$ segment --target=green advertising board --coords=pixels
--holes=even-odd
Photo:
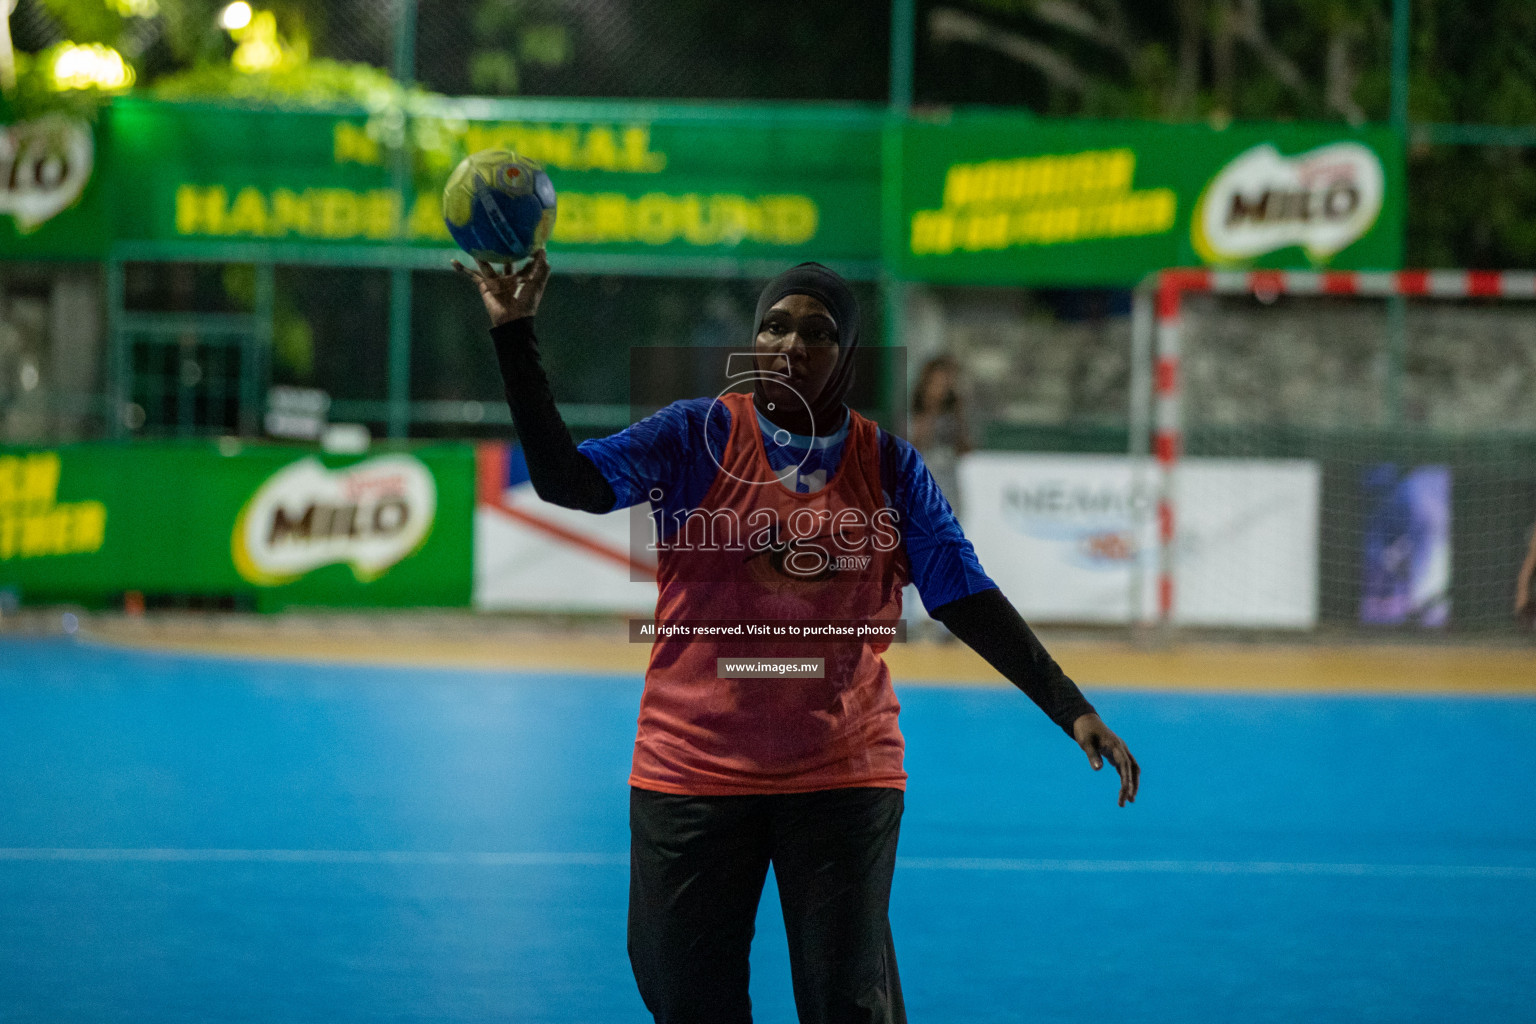
[[[0,127],[0,258],[99,259],[104,258],[112,234],[104,196],[108,189],[100,169],[106,137],[84,118],[62,113],[51,113]]]
[[[129,243],[134,258],[401,263],[453,247],[441,215],[441,184],[462,155],[490,147],[512,148],[545,164],[560,194],[553,250],[607,257],[614,267],[672,265],[699,258],[790,261],[805,258],[886,270],[905,279],[950,283],[1128,285],[1169,266],[1392,268],[1400,265],[1405,201],[1401,140],[1389,128],[1291,124],[1208,125],[1042,119],[1015,114],[966,112],[890,123],[876,108],[784,104],[745,106],[518,100],[449,100],[410,137],[438,140],[397,160],[365,114],[282,110],[122,97],[103,111],[95,128],[55,116],[7,128],[17,155],[0,220],[0,258],[102,258],[113,243]]]
[[[948,283],[1133,284],[1157,269],[1176,266],[1391,268],[1401,263],[1404,176],[1398,136],[1382,128],[1353,130],[1337,125],[1235,125],[1219,130],[1202,125],[1047,120],[1015,116],[971,114],[937,122],[910,122],[902,135],[902,238],[891,240],[902,277]]]
[[[441,212],[441,191],[449,170],[466,153],[507,147],[543,163],[560,193],[553,247],[618,255],[785,257],[808,256],[835,261],[879,258],[879,120],[850,111],[844,116],[783,108],[753,112],[626,105],[542,105],[540,117],[509,118],[516,106],[488,102],[453,106],[437,124],[441,152],[414,155],[406,188],[395,189],[390,156],[364,117],[125,100],[114,103],[109,120],[115,140],[111,179],[136,197],[118,211],[117,237],[134,241],[220,241],[451,247]]]
[[[49,449],[0,449],[0,587],[19,591],[22,600],[112,601],[126,591],[175,596],[245,595],[261,611],[298,605],[359,606],[467,606],[472,592],[473,447],[456,443],[362,456],[335,456],[286,446],[245,444],[227,440],[203,443],[81,444]]]

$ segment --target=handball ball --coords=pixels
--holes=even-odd
[[[521,260],[545,245],[552,231],[556,215],[556,194],[550,179],[539,163],[506,150],[494,149],[474,153],[460,162],[448,179],[443,196],[443,211],[446,224],[456,244],[471,256],[491,263]]]

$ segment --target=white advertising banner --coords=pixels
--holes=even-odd
[[[527,482],[504,490],[497,502],[478,501],[475,514],[474,607],[488,611],[609,612],[651,616],[656,609],[657,589],[654,579],[634,581],[629,561],[631,516],[626,509],[599,516],[563,508],[541,501]]]
[[[1027,618],[1059,622],[1120,623],[1154,616],[1157,569],[1154,520],[1156,472],[1153,462],[1121,456],[982,453],[967,455],[960,468],[965,527],[984,568]],[[1296,460],[1189,459],[1180,462],[1175,483],[1177,529],[1174,550],[1174,621],[1188,625],[1310,628],[1316,624],[1320,472],[1316,463]]]

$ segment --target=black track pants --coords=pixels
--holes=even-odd
[[[903,804],[902,791],[882,788],[851,788],[809,793],[759,796],[687,797],[631,789],[631,877],[628,926],[629,955],[642,998],[658,1024],[750,1024],[749,956],[758,904],[769,864],[773,864],[788,938],[794,992],[800,1024],[906,1024],[888,917],[888,903]]]

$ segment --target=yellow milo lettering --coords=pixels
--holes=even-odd
[[[509,149],[551,168],[573,169],[574,156],[579,141],[578,130],[573,126],[559,127],[543,124],[511,124],[472,125],[466,133],[466,150],[471,153],[487,149]]]
[[[0,561],[5,561],[14,558],[19,550],[23,521],[23,517],[0,509]]]
[[[1177,195],[1172,189],[1162,188],[1145,193],[1145,233],[1161,233],[1172,229],[1176,218],[1177,206]]]
[[[974,165],[954,164],[947,169],[942,202],[943,207],[951,209],[966,205],[971,201],[973,176],[975,172]]]
[[[1122,148],[951,165],[946,171],[940,209],[913,211],[908,244],[913,255],[946,255],[951,253],[995,251],[1018,246],[1055,245],[1091,240],[1159,234],[1172,230],[1177,208],[1176,194],[1169,188],[1134,191],[1135,152]]]
[[[602,126],[594,126],[587,134],[581,153],[581,161],[588,167],[607,169],[613,169],[618,166],[620,152],[616,134],[612,129]]]
[[[701,246],[713,244],[719,237],[719,225],[712,216],[713,210],[703,202],[702,198],[696,195],[687,195],[680,198],[679,222],[683,239],[692,245]]]
[[[643,196],[633,204],[631,218],[633,236],[640,242],[652,245],[661,245],[672,241],[678,233],[678,224],[673,212],[671,197],[663,193],[652,193]]]
[[[708,208],[713,230],[704,236],[704,240],[699,244],[713,244],[736,245],[752,234],[755,226],[754,217],[754,204],[743,196],[727,194],[708,196]]]
[[[665,168],[667,161],[666,154],[650,150],[650,131],[648,127],[640,126],[630,126],[623,131],[622,158],[622,167],[635,173],[657,173]]]
[[[388,240],[394,236],[396,225],[399,221],[400,203],[399,195],[389,190],[372,190],[362,196],[360,214],[362,234],[372,240]]]
[[[176,195],[176,228],[179,235],[223,235],[224,217],[228,202],[227,191],[221,186],[205,187],[185,184],[178,187]]]
[[[1135,153],[1129,149],[1117,149],[1097,154],[1096,165],[1093,172],[1094,191],[1127,191],[1131,188],[1135,169]]]
[[[973,216],[966,224],[966,236],[962,247],[974,251],[1005,248],[1008,240],[1008,216],[1005,212]]]
[[[290,234],[310,235],[314,221],[313,206],[308,193],[300,195],[286,189],[277,189],[272,194],[268,229],[273,236],[280,237]]]
[[[970,252],[998,251],[1013,246],[1044,246],[1091,240],[1151,235],[1172,230],[1176,212],[1176,194],[1170,189],[1156,189],[1095,203],[1073,203],[1005,208],[980,208],[916,211],[911,219],[910,247],[914,255],[946,255],[957,251]]]
[[[678,195],[655,192],[636,198],[614,193],[568,193],[563,193],[554,235],[554,241],[571,244],[638,243],[657,246],[680,242],[697,247],[734,246],[746,241],[777,245],[798,245],[813,239],[819,227],[819,208],[810,197],[792,194],[751,197],[728,193],[705,195],[693,193]]]
[[[652,174],[663,170],[667,163],[666,153],[652,151],[649,126],[600,124],[582,125],[555,125],[540,123],[471,124],[465,134],[465,149],[471,153],[490,148],[509,149],[534,160],[553,170],[599,170],[620,173]]]
[[[577,159],[580,141],[579,129],[574,126],[557,127],[545,125],[531,125],[512,129],[511,137],[517,143],[509,147],[553,168],[566,169],[585,169]]]
[[[400,196],[387,188],[360,192],[340,188],[308,189],[300,194],[288,189],[275,189],[269,194],[255,187],[242,188],[231,201],[223,186],[203,187],[188,184],[178,187],[176,198],[176,227],[178,234],[228,237],[279,238],[290,236],[336,240],[358,238],[383,241],[393,238],[400,220]],[[436,207],[434,195],[418,197],[417,216],[423,200]]]
[[[765,198],[769,215],[769,228],[775,242],[782,245],[797,245],[811,240],[817,231],[819,219],[819,211],[814,201],[803,195],[790,194]]]
[[[0,456],[0,508],[49,506],[55,502],[60,475],[60,459],[54,452],[42,452],[21,456]]]
[[[629,211],[629,200],[624,196],[616,194],[602,194],[594,197],[591,233],[590,237],[595,241],[606,239],[628,241],[631,237]],[[560,223],[557,217],[556,235],[558,238]]]
[[[945,254],[953,251],[954,216],[939,210],[921,210],[914,213],[911,226],[911,250],[914,255]]]
[[[1129,191],[1134,173],[1135,155],[1129,148],[1062,155],[1050,155],[952,165],[947,171],[943,195],[943,207],[952,209],[971,205],[1007,204],[1059,195]]]
[[[61,460],[56,452],[43,452],[26,456],[23,467],[20,498],[21,502],[48,505],[55,501],[61,473]]]
[[[318,234],[322,237],[336,239],[352,237],[359,233],[359,213],[357,196],[347,189],[325,189],[318,192]]]
[[[363,127],[346,121],[339,121],[335,123],[333,139],[333,161],[338,164],[351,163],[374,166],[381,166],[383,162],[382,148],[376,140],[368,135]]]
[[[106,507],[96,501],[56,504],[61,474],[61,460],[57,452],[39,452],[25,455],[0,456],[0,560],[45,557],[100,550],[105,538]]]
[[[50,557],[99,551],[105,541],[106,507],[98,501],[61,504],[28,513],[18,508],[11,511],[0,511],[0,560]]]
[[[21,502],[24,491],[24,456],[0,456],[0,510]]]
[[[415,198],[407,225],[408,236],[414,239],[429,239],[445,241],[452,241],[444,219],[439,196],[434,193],[423,193]]]
[[[261,191],[253,187],[246,187],[238,193],[226,216],[220,234],[231,235],[250,235],[260,237],[268,233],[267,201]]]
[[[104,542],[107,514],[106,505],[97,501],[87,501],[65,506],[71,509],[72,515],[68,537],[68,553],[91,553],[99,550]]]
[[[66,553],[67,522],[69,517],[66,511],[57,507],[44,513],[26,516],[22,522],[20,556],[24,558],[41,557]]]

